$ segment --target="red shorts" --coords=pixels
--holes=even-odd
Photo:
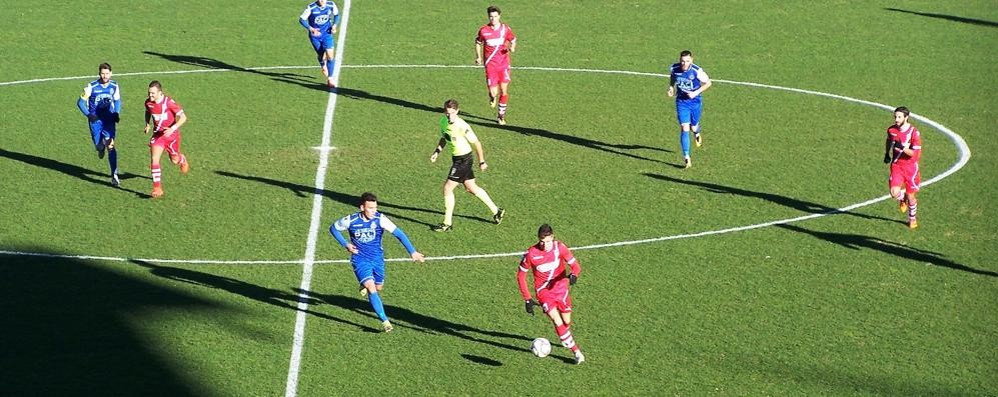
[[[566,277],[558,281],[553,285],[548,288],[544,288],[537,292],[537,297],[542,306],[544,312],[547,313],[552,309],[556,308],[563,313],[572,313],[572,301],[569,292],[569,281]]]
[[[503,67],[495,67],[487,65],[485,67],[487,87],[497,87],[500,83],[510,83],[510,69],[508,65]]]
[[[161,132],[154,133],[150,141],[149,146],[152,147],[158,146],[163,148],[167,152],[171,159],[179,155],[181,140],[180,131],[173,133],[170,137],[167,137]]]
[[[903,187],[907,193],[914,193],[919,191],[921,179],[918,163],[896,163],[891,165],[889,180],[889,187]]]

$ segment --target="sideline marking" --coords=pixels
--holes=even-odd
[[[310,288],[315,260],[315,255],[319,229],[321,220],[324,184],[328,166],[328,159],[330,150],[319,150],[320,156],[315,178],[315,186],[309,233],[307,239],[302,278],[299,290],[293,339],[293,343],[286,384],[285,397],[293,397],[297,395],[298,382],[302,357]],[[345,0],[340,22],[339,34],[335,56],[336,63],[332,75],[333,82],[338,86],[348,25],[351,0]],[[327,106],[323,126],[323,132],[320,148],[330,148],[333,121],[337,97],[335,89],[329,91]]]
[[[692,233],[574,247],[574,251],[632,245],[729,233],[801,221],[849,211],[889,199],[888,194],[865,201],[829,211],[751,225]],[[81,255],[67,255],[0,250],[0,255],[29,256],[56,258],[119,261],[137,260],[158,263],[224,264],[304,264],[305,260],[226,260],[133,258]],[[922,182],[920,186],[928,186],[949,176],[963,168],[971,158],[971,152],[965,140],[953,131],[939,123],[913,112],[910,117],[927,125],[944,134],[957,148],[959,158],[952,166],[940,174]],[[874,102],[823,92],[772,85],[719,79],[711,79],[716,82],[800,93],[819,96],[876,107],[890,111],[895,107]],[[578,68],[530,67],[519,66],[511,69],[543,71],[594,73],[657,77],[668,77],[664,74],[656,73]],[[244,70],[300,69],[311,68],[315,66],[272,66],[235,69],[205,69],[159,72],[116,73],[115,76],[225,72]],[[476,65],[419,65],[397,64],[369,65],[344,65],[337,61],[337,80],[340,67],[362,69],[392,68],[427,69],[447,68],[454,69],[482,68]],[[508,257],[522,255],[522,251],[508,253],[472,254],[424,258],[426,260],[448,260]],[[92,76],[45,78],[7,82],[0,82],[0,86],[74,79],[92,79]],[[329,260],[316,260],[312,259],[313,264],[349,263],[349,259]],[[388,262],[408,261],[412,258],[389,258]],[[343,46],[339,43],[337,58],[341,60],[339,53]],[[324,155],[329,150],[320,150]],[[328,141],[321,146],[328,147]]]

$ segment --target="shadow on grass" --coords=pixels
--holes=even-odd
[[[33,396],[56,395],[113,395],[172,396],[217,395],[210,387],[186,375],[175,366],[182,361],[176,356],[163,356],[162,352],[175,350],[161,345],[162,341],[150,339],[147,334],[136,329],[135,322],[143,319],[144,314],[161,310],[208,311],[226,310],[208,301],[112,270],[116,264],[101,264],[83,259],[15,256],[0,254],[0,307],[4,318],[0,336],[4,346],[0,351],[0,366],[3,370],[0,394]],[[7,250],[59,254],[39,247],[2,247]]]
[[[498,367],[503,365],[502,362],[492,359],[485,357],[463,353],[460,355],[467,360],[475,363],[484,365],[489,366]]]
[[[441,334],[451,336],[473,342],[513,351],[531,353],[528,348],[502,342],[494,339],[510,339],[520,344],[529,345],[520,341],[528,341],[532,339],[521,335],[491,330],[485,330],[435,317],[424,315],[402,307],[384,304],[386,313],[396,328],[407,328],[431,334]],[[368,301],[343,295],[327,294],[320,294],[309,292],[308,296],[313,296],[323,302],[373,318],[376,318]],[[563,357],[556,357],[568,363],[574,363],[574,359]]]
[[[878,238],[864,235],[814,231],[790,224],[780,224],[775,226],[791,231],[810,235],[816,238],[840,245],[846,248],[857,250],[864,248],[873,250],[921,263],[926,263],[938,266],[985,276],[998,277],[998,273],[991,271],[977,269],[948,260],[942,254],[906,246]]]
[[[153,51],[143,51],[144,54],[156,56],[172,62],[187,65],[209,69],[222,70],[228,70],[252,74],[269,77],[274,81],[298,85],[307,88],[328,93],[329,89],[324,82],[316,82],[320,77],[315,77],[289,72],[251,69],[228,63],[214,58],[191,55],[169,54],[161,53]],[[319,71],[317,65],[315,71]]]
[[[132,193],[141,198],[151,198],[148,194],[128,189],[121,186],[114,187],[110,183],[110,174],[103,173],[91,170],[75,165],[51,159],[20,152],[11,151],[0,148],[0,157],[6,158],[17,161],[37,167],[52,170],[83,181],[127,192]],[[135,178],[142,178],[149,179],[149,177],[141,176],[129,173],[119,173],[119,179],[123,181]]]
[[[155,264],[150,262],[132,259],[130,262],[148,269],[153,275],[167,279],[221,290],[256,301],[282,308],[297,311],[301,311],[314,316],[356,327],[367,332],[379,332],[378,329],[360,324],[323,313],[309,310],[300,310],[297,303],[302,302],[315,306],[321,302],[313,298],[302,297],[289,291],[263,287],[232,278],[186,269]]]
[[[319,190],[314,187],[262,177],[238,174],[227,171],[214,171],[218,175],[262,183],[290,190],[299,197],[306,197],[313,194],[319,194],[334,201],[353,207],[359,207],[359,195],[355,196],[326,189]],[[396,219],[402,219],[411,222],[428,226],[436,225],[436,223],[431,223],[402,215],[398,212],[384,210],[387,208],[402,211],[407,211],[433,214],[443,216],[441,211],[402,205],[384,201],[379,198],[379,212]],[[455,214],[455,217],[492,224],[491,220],[479,217]]]
[[[884,10],[889,11],[904,13],[946,20],[956,22],[989,27],[998,27],[998,22],[971,18],[961,17],[952,15],[944,14],[922,12],[893,8],[884,8]]]
[[[872,220],[880,220],[894,223],[907,224],[901,221],[890,219],[878,216],[862,214],[848,211],[840,211],[839,209],[820,204],[771,193],[754,191],[716,184],[712,183],[681,179],[659,174],[647,173],[643,173],[644,176],[664,181],[700,187],[702,189],[712,193],[731,194],[747,197],[757,198],[798,210],[803,212],[815,214],[844,214]]]

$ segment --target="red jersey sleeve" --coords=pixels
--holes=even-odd
[[[528,262],[528,254],[524,254],[520,261],[519,266],[517,273],[517,279],[518,287],[522,296],[524,300],[528,300],[532,298],[529,287],[527,281],[527,272],[530,270],[531,266]]]
[[[910,142],[910,149],[915,153],[912,157],[915,161],[919,161],[921,154],[921,144],[920,133],[916,127],[912,127],[913,131],[912,132],[912,136]]]
[[[171,98],[168,98],[167,107],[168,110],[176,116],[183,112],[183,111],[182,107]]]
[[[581,273],[581,268],[578,262],[568,247],[562,242],[558,241],[559,249],[562,261],[570,267],[571,273],[577,276]]]
[[[506,29],[507,33],[506,36],[506,40],[512,43],[513,42],[515,41],[517,37],[516,36],[512,29],[507,25],[506,24]]]

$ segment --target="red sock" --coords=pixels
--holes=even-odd
[[[151,172],[153,183],[153,187],[161,187],[161,167],[157,164],[152,164],[151,167]]]
[[[577,352],[579,348],[575,343],[568,325],[562,325],[560,326],[556,325],[555,329],[561,341],[563,346],[572,350],[573,352]]]
[[[508,101],[509,94],[502,94],[499,98],[498,112],[500,116],[504,116],[506,112]]]

